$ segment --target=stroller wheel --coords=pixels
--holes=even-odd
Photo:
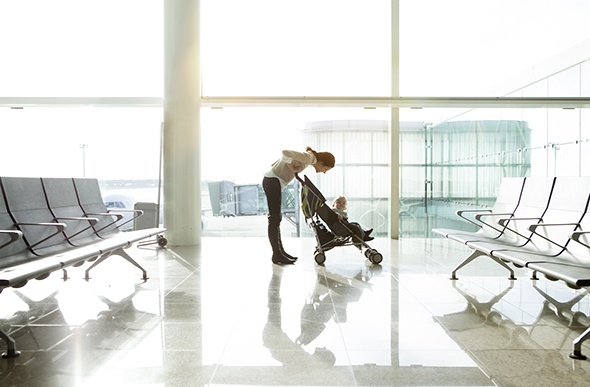
[[[365,250],[364,254],[367,259],[370,259],[372,252],[372,250],[370,249],[366,249],[368,250]]]
[[[321,265],[325,262],[326,258],[325,254],[321,253],[317,253],[314,258],[317,264]]]
[[[379,264],[382,262],[383,258],[382,254],[376,251],[373,251],[369,258],[370,262],[374,264]]]

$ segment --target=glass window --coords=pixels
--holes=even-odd
[[[555,97],[576,97],[580,96],[580,89],[581,85],[580,80],[580,66],[576,65],[560,72],[548,78],[548,96]]]
[[[43,176],[58,177],[86,177],[99,178],[104,193],[115,190],[132,191],[130,204],[138,201],[157,202],[157,180],[159,175],[160,134],[162,118],[161,108],[44,108],[0,109],[0,138],[10,139],[10,146],[5,146],[0,153],[0,176],[12,176],[35,177]]]
[[[207,96],[388,96],[391,92],[391,1],[384,0],[201,0],[201,29],[202,93]],[[590,61],[567,63],[571,56],[555,57],[569,47],[579,47],[590,38],[586,20],[590,10],[587,0],[547,1],[400,0],[400,94],[404,96],[466,96],[505,95],[531,97],[570,97],[590,95]],[[589,109],[440,109],[401,109],[400,116],[401,235],[424,235],[440,219],[446,219],[456,203],[481,206],[492,204],[497,185],[503,176],[588,175]],[[0,61],[0,97],[151,97],[163,95],[163,0],[22,0],[0,2],[0,33],[4,60]],[[352,108],[254,108],[201,109],[201,160],[205,214],[209,182],[228,190],[225,196],[236,211],[264,212],[264,198],[258,183],[282,149],[304,149],[307,145],[336,154],[337,168],[325,174],[310,173],[328,200],[339,194],[349,196],[351,216],[374,226],[376,235],[387,234],[390,177],[389,110]],[[161,108],[52,108],[0,109],[0,135],[12,144],[0,153],[0,175],[27,176],[97,176],[107,188],[125,181],[156,181],[159,171]],[[533,67],[535,72],[512,78]],[[113,203],[124,203],[123,199],[111,197]],[[155,202],[155,189],[152,196],[143,200]],[[235,203],[245,197],[248,203]]]
[[[203,108],[201,112],[202,132],[201,138],[203,144],[201,162],[203,190],[212,190],[204,193],[203,208],[207,225],[202,235],[222,235],[222,229],[232,223],[250,233],[256,215],[266,223],[266,199],[262,196],[258,204],[258,211],[249,212],[245,222],[235,218],[219,220],[221,207],[227,205],[228,193],[239,192],[242,187],[260,186],[263,175],[280,156],[283,149],[304,151],[307,145],[318,151],[329,151],[335,155],[336,167],[324,174],[317,174],[311,166],[300,175],[306,175],[315,183],[329,203],[338,195],[346,195],[350,203],[349,216],[375,229],[374,235],[386,236],[388,231],[389,191],[390,184],[389,109],[340,108],[233,108],[215,109]],[[302,217],[295,226],[283,221],[286,236],[294,232],[303,235],[313,235]],[[231,195],[233,208],[241,208],[241,203],[235,203],[236,195]],[[259,227],[259,236],[266,236],[266,227]],[[226,193],[221,195],[217,192],[225,188]]]
[[[535,66],[536,71],[548,71],[548,67],[538,66],[564,50],[588,39],[590,35],[586,20],[590,14],[590,3],[585,0],[552,1],[524,0],[519,1],[505,0],[479,1],[465,0],[400,0],[400,96],[434,96],[503,95],[513,90],[498,90],[497,86]],[[522,82],[517,87],[525,86]]]
[[[404,121],[400,125],[400,235],[405,237],[431,235],[431,229],[436,227],[464,229],[471,227],[465,222],[461,222],[455,214],[456,210],[469,208],[492,207],[495,201],[499,184],[504,177],[533,176],[588,176],[588,167],[589,109],[535,108],[509,108],[505,109],[473,109],[458,115],[448,114],[446,120],[433,120],[433,116],[438,118],[444,111],[421,110],[425,124],[422,130],[404,126]]]
[[[145,97],[159,97],[163,95],[163,33],[162,0],[87,0],[83,1],[65,0],[19,0],[0,2],[0,33],[2,44],[2,59],[0,63],[0,96],[9,97],[118,97],[122,96]]]
[[[580,74],[581,72],[581,80],[580,85],[581,83],[581,88],[580,92],[582,97],[590,97],[590,60],[587,60],[580,65],[581,67]]]
[[[583,109],[581,112],[581,137],[580,150],[581,176],[590,176],[590,109]]]
[[[549,175],[562,176],[579,176],[580,170],[580,147],[579,143],[580,137],[580,109],[549,109],[547,117],[549,130],[548,155],[550,165],[553,165],[553,170],[548,171]]]
[[[347,95],[366,96],[387,96],[391,94],[390,88],[391,36],[390,29],[391,9],[389,0],[248,0],[202,0],[201,5],[203,94],[207,96],[241,95],[246,96],[343,96]]]

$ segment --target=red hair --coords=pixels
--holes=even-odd
[[[323,165],[327,167],[332,168],[335,166],[335,158],[332,153],[328,152],[317,152],[311,148],[312,147],[307,146],[306,151],[313,153],[316,158],[317,162],[322,162]]]

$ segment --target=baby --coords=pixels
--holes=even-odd
[[[334,200],[332,204],[332,209],[337,215],[339,220],[349,224],[360,229],[362,233],[364,241],[370,241],[375,238],[370,236],[373,230],[374,229],[363,230],[359,223],[355,222],[348,222],[347,205],[347,201],[346,197],[342,196],[337,196]]]

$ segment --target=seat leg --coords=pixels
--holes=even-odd
[[[485,254],[477,250],[475,250],[466,258],[452,271],[451,280],[456,280],[459,278],[456,276],[456,272],[461,268],[471,262],[478,257]]]
[[[7,352],[6,352],[2,354],[2,358],[12,358],[17,357],[20,355],[20,351],[16,350],[15,340],[7,334],[4,331],[0,330],[0,338],[6,342],[7,346]]]
[[[589,327],[577,338],[573,341],[573,352],[568,356],[571,358],[581,360],[586,360],[587,358],[586,356],[582,354],[581,348],[584,341],[590,337],[590,327]]]
[[[122,257],[129,262],[142,271],[142,279],[146,282],[148,278],[147,273],[147,271],[135,260],[122,248],[119,249],[112,254],[117,255],[118,255]]]
[[[129,255],[123,248],[120,248],[115,251],[109,254],[103,255],[98,259],[86,270],[85,275],[85,279],[88,280],[89,278],[89,271],[96,266],[112,255],[118,255],[120,256],[129,262],[142,271],[142,278],[145,282],[148,279],[147,272],[144,268]]]
[[[499,264],[503,267],[507,269],[510,273],[509,279],[512,280],[516,280],[515,273],[514,275],[514,270],[507,265],[504,261],[492,255],[491,254],[490,258]]]
[[[109,254],[104,254],[106,255],[101,255],[97,260],[92,263],[92,264],[89,268],[85,270],[85,279],[88,280],[90,279],[89,273],[92,268],[93,268],[102,262],[108,257],[111,255]]]

